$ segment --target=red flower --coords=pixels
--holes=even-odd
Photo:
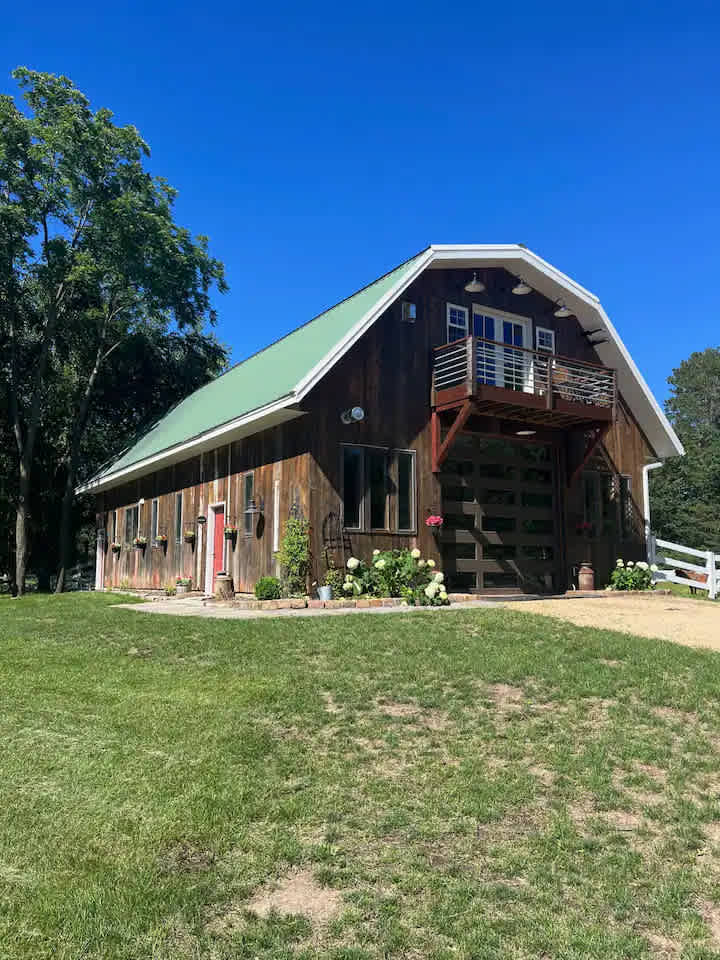
[[[428,527],[439,527],[443,525],[444,520],[442,516],[438,515],[431,515],[427,517],[425,522]]]

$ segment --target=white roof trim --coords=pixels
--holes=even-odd
[[[563,299],[584,327],[604,329],[609,337],[608,343],[595,347],[602,362],[617,369],[619,388],[658,456],[664,458],[684,454],[684,448],[596,296],[533,252],[519,244],[475,244],[449,245],[441,244],[428,247],[409,271],[367,311],[354,327],[304,376],[287,396],[189,440],[129,466],[78,487],[76,493],[98,492],[173,462],[177,462],[212,446],[214,441],[235,439],[228,434],[245,436],[302,413],[286,409],[300,402],[350,349],[397,298],[427,269],[440,269],[455,266],[497,267],[523,273],[523,277],[535,289],[552,300]]]

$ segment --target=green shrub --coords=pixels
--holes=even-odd
[[[281,596],[281,586],[280,582],[276,577],[270,576],[264,576],[259,579],[254,588],[255,595],[258,600],[268,600],[279,599]]]
[[[442,573],[436,571],[434,561],[422,559],[419,550],[402,549],[385,551],[374,550],[370,564],[353,557],[347,561],[348,572],[342,589],[346,595],[404,598],[409,605],[444,605],[449,603]]]
[[[310,567],[309,522],[302,517],[290,516],[287,521],[283,538],[277,556],[282,568],[285,592],[289,595],[304,595],[306,591],[307,579]]]
[[[610,578],[610,589],[620,591],[648,590],[655,588],[652,579],[652,573],[658,569],[653,563],[652,567],[643,561],[625,563],[622,559],[618,559],[616,567]]]
[[[331,587],[333,598],[339,598],[343,596],[343,590],[344,576],[342,571],[332,566],[327,570],[324,580],[324,584]]]

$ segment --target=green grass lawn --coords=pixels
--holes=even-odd
[[[243,621],[184,619],[110,609],[118,596],[72,595],[0,603],[2,723],[0,831],[0,957],[63,960],[285,958],[551,958],[720,957],[720,655],[503,610]],[[280,881],[285,911],[269,910],[273,881]]]

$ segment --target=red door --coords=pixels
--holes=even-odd
[[[215,509],[214,530],[214,545],[213,568],[213,581],[218,572],[222,571],[224,567],[224,507],[222,506]]]

